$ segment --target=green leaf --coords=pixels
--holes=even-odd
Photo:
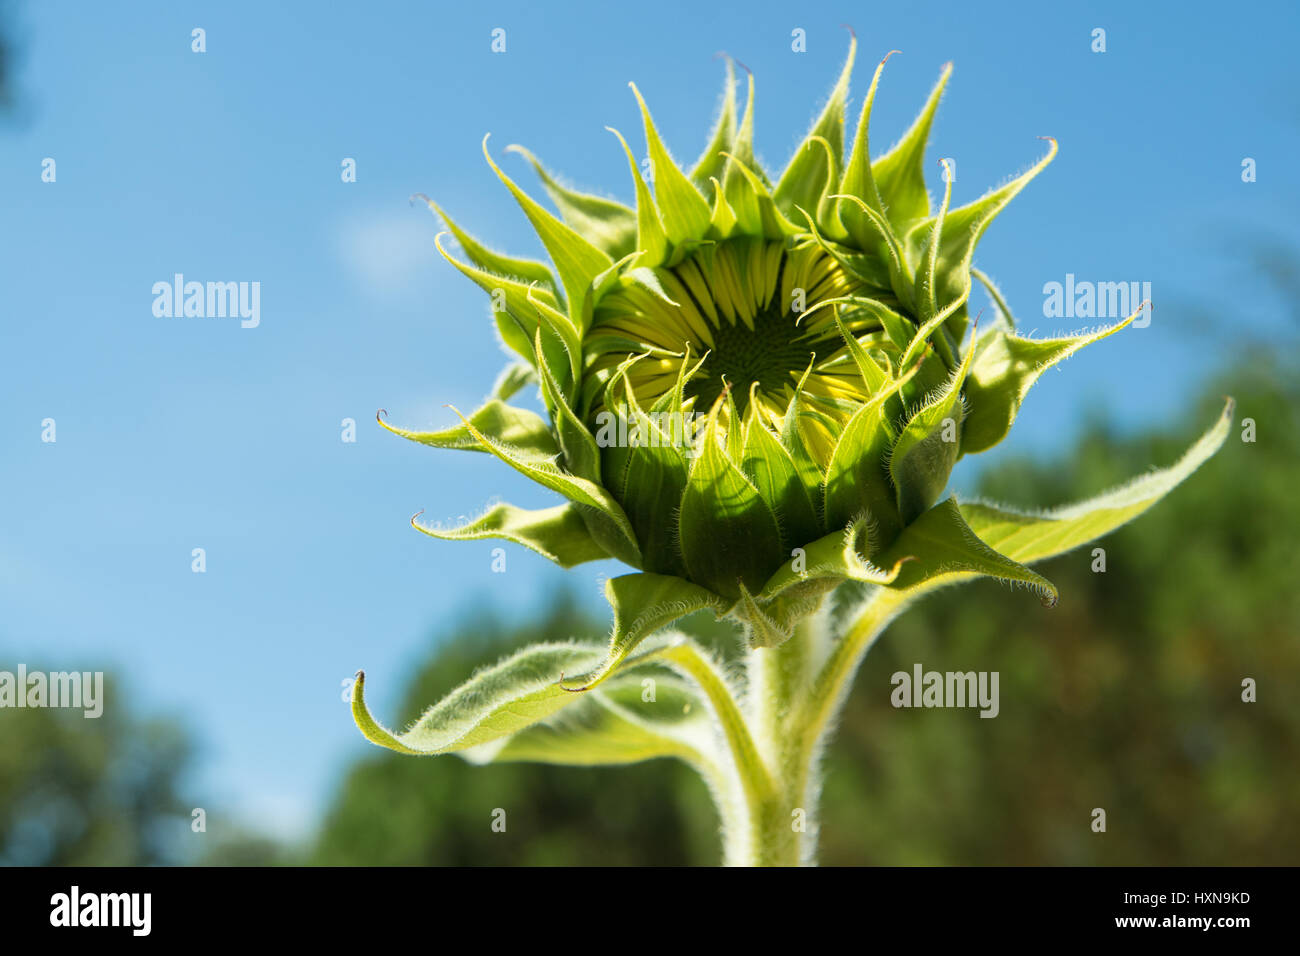
[[[549,291],[554,292],[557,285],[549,267],[540,262],[510,257],[491,250],[481,244],[450,219],[447,213],[431,199],[422,193],[417,193],[411,199],[419,198],[441,219],[455,238],[469,260],[480,269],[487,272],[512,278],[525,285],[535,282],[541,283]]]
[[[391,425],[381,416],[388,414],[381,409],[377,416],[378,423],[393,434],[431,447],[489,452],[474,432],[485,435],[496,441],[535,455],[551,457],[559,454],[559,449],[548,423],[534,412],[507,404],[493,397],[460,424],[439,431],[415,431]]]
[[[464,275],[476,283],[493,297],[493,313],[498,331],[506,345],[529,362],[533,361],[532,340],[538,324],[538,310],[534,302],[541,301],[557,308],[559,302],[547,288],[538,288],[509,277],[496,274],[462,262],[451,255],[442,245],[442,233],[435,237],[435,246],[445,259]]]
[[[934,116],[952,70],[951,63],[945,65],[937,82],[918,117],[903,138],[883,156],[871,164],[871,171],[889,220],[898,235],[905,234],[914,223],[929,216],[929,196],[926,188],[923,169],[924,154]]]
[[[472,436],[489,452],[528,478],[563,495],[585,509],[582,513],[598,542],[612,555],[634,566],[641,564],[640,550],[631,526],[621,507],[603,487],[585,478],[562,471],[555,461],[559,454],[545,455],[534,449],[508,444],[483,434],[468,419],[464,419],[465,426]]]
[[[703,238],[709,228],[710,210],[706,200],[671,158],[660,138],[641,93],[633,82],[631,87],[640,105],[653,172],[656,201],[669,238],[675,244]]]
[[[978,453],[992,447],[1006,437],[1025,396],[1043,372],[1086,346],[1115,333],[1131,323],[1141,309],[1120,322],[1089,334],[1038,340],[1022,338],[1001,329],[994,329],[984,337],[964,388],[969,411],[963,424],[961,454]]]
[[[541,240],[557,271],[566,294],[569,318],[576,329],[583,329],[586,303],[593,280],[612,265],[613,258],[556,218],[522,190],[497,166],[487,149],[487,136],[483,141],[483,152],[489,164],[513,195]]]
[[[1222,447],[1231,429],[1235,403],[1229,398],[1218,420],[1174,465],[1139,477],[1127,484],[1086,501],[1037,513],[1018,512],[1004,506],[981,502],[963,503],[961,510],[971,528],[985,543],[1017,561],[1029,563],[1059,555],[1095,540],[1140,515],[1190,475]]]
[[[907,527],[880,559],[885,566],[905,562],[899,574],[888,587],[901,591],[938,586],[980,576],[989,576],[1030,587],[1039,593],[1048,606],[1054,605],[1059,597],[1057,591],[1050,581],[985,543],[966,522],[954,498],[949,498],[932,508]]]
[[[676,757],[693,764],[714,759],[713,732],[708,704],[691,684],[656,665],[644,665],[621,672],[554,715],[496,744],[489,744],[464,753],[465,757],[475,763],[522,761],[578,766],[621,765],[664,757]],[[653,700],[647,700],[647,685],[653,689]]]
[[[732,599],[738,598],[740,581],[758,589],[781,559],[781,539],[775,516],[755,487],[721,449],[717,436],[716,407],[708,422],[682,498],[678,525],[682,553],[691,578]]]
[[[460,527],[443,529],[421,524],[414,517],[411,524],[421,532],[442,540],[476,540],[494,538],[505,539],[524,546],[566,569],[585,562],[611,557],[593,539],[576,507],[568,503],[544,509],[528,510],[502,503],[494,506],[480,517]]]
[[[561,185],[529,150],[521,146],[511,144],[505,151],[520,154],[531,164],[560,213],[564,222],[616,261],[636,250],[636,215],[631,209],[619,202],[598,196],[578,192]]]
[[[406,731],[397,735],[375,721],[364,701],[365,672],[358,672],[352,691],[352,709],[355,722],[366,738],[383,747],[410,755],[435,755],[459,751],[487,743],[512,734],[551,715],[576,699],[562,687],[561,680],[587,672],[601,657],[600,647],[576,643],[532,645],[495,665],[485,669],[429,709]]]
[[[684,616],[708,608],[719,616],[726,611],[730,603],[711,591],[684,579],[672,576],[644,572],[616,577],[606,581],[605,593],[614,613],[614,625],[604,659],[576,686],[565,688],[570,691],[586,691],[598,685],[617,669],[646,638]]]

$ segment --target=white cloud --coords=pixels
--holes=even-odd
[[[344,265],[370,293],[378,297],[393,297],[408,291],[423,277],[432,275],[438,255],[433,241],[438,229],[428,215],[419,215],[420,210],[413,209],[360,216],[343,223],[338,234],[338,253]]]

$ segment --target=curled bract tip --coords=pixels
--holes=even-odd
[[[431,199],[426,193],[418,192],[413,194],[408,198],[408,203],[413,206],[417,198],[427,204],[431,204]]]
[[[856,32],[851,25],[846,23],[843,23],[838,26],[845,29],[850,33],[852,38],[856,41]]]
[[[418,518],[424,513],[425,509],[422,509],[412,516],[410,520],[410,524],[418,529],[418,525],[416,523]]]
[[[386,409],[381,408],[376,411],[376,420],[382,424],[383,422],[383,418],[387,416],[387,412]]]

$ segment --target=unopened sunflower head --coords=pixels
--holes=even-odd
[[[973,248],[990,221],[1055,155],[1055,141],[1031,169],[967,205],[951,208],[952,167],[942,159],[942,198],[934,208],[923,174],[925,146],[950,69],[946,68],[915,122],[895,147],[873,161],[869,149],[869,117],[884,62],[875,70],[851,144],[845,138],[844,117],[855,46],[826,105],[785,170],[774,180],[753,157],[753,76],[743,114],[737,115],[730,65],[721,118],[700,160],[687,171],[670,158],[636,86],[651,172],[646,178],[620,133],[636,196],[635,208],[565,188],[524,149],[561,216],[554,216],[521,190],[483,148],[489,164],[521,205],[553,265],[507,257],[483,247],[432,203],[461,247],[463,260],[438,247],[457,268],[488,291],[500,339],[517,357],[486,404],[457,427],[440,433],[389,429],[428,444],[488,451],[569,500],[556,508],[528,512],[501,504],[461,529],[420,528],[442,538],[505,537],[531,547],[565,566],[607,555],[642,571],[617,580],[641,630],[699,607],[732,612],[748,623],[756,641],[779,641],[797,617],[847,578],[889,584],[904,558],[890,549],[903,531],[936,508],[959,456],[987,449],[1005,437],[1027,388],[1047,366],[1120,326],[1087,336],[1040,341],[1017,338],[997,289],[972,266]],[[967,309],[973,278],[984,283],[999,309],[978,333]],[[546,418],[505,402],[530,380],[539,384]],[[959,518],[930,518],[940,536],[966,534]],[[1021,580],[1047,590],[1046,582],[1026,569]]]

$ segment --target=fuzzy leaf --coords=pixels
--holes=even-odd
[[[634,566],[640,566],[641,557],[634,533],[622,509],[603,487],[589,480],[561,470],[555,461],[559,454],[545,455],[535,450],[505,443],[485,436],[467,418],[464,425],[486,450],[525,476],[542,485],[561,494],[583,508],[582,513],[598,542],[612,555]]]
[[[924,178],[923,166],[925,150],[935,113],[952,70],[952,64],[946,64],[922,111],[902,139],[883,156],[871,164],[872,175],[883,202],[888,219],[897,235],[904,235],[915,222],[929,216],[929,197]]]
[[[391,425],[381,417],[387,413],[381,410],[376,419],[381,426],[395,435],[436,448],[469,450],[485,452],[489,451],[476,436],[475,432],[531,454],[550,457],[558,454],[559,450],[548,423],[534,412],[513,406],[495,398],[488,401],[459,424],[446,429],[435,431],[414,431]]]
[[[1089,334],[1038,340],[1025,339],[1000,329],[994,329],[982,341],[964,388],[970,407],[962,428],[961,454],[978,453],[995,445],[1007,436],[1025,396],[1044,371],[1083,348],[1118,331],[1131,323],[1139,313],[1135,312],[1123,321]]]
[[[556,287],[555,279],[549,267],[540,262],[510,257],[493,251],[484,246],[457,225],[440,206],[423,194],[416,194],[413,198],[420,198],[441,219],[455,238],[468,259],[477,267],[487,272],[512,278],[525,285],[536,281],[553,293]]]
[[[563,186],[548,172],[531,152],[522,146],[513,145],[506,147],[506,152],[514,152],[525,158],[534,168],[565,223],[615,260],[622,258],[636,249],[636,213],[621,203],[598,196],[581,193]]]
[[[576,686],[566,687],[571,691],[586,691],[598,685],[617,669],[646,638],[684,616],[708,608],[720,616],[731,603],[707,589],[681,578],[647,572],[619,576],[606,581],[605,593],[614,613],[613,631],[603,661]]]
[[[713,750],[712,727],[708,705],[692,685],[659,667],[646,665],[623,671],[552,716],[497,743],[471,749],[462,755],[473,763],[520,761],[579,766],[620,765],[664,757],[677,757],[695,764],[706,758],[702,754]],[[653,700],[645,700],[645,680],[653,680]]]
[[[536,371],[530,363],[513,362],[504,368],[495,381],[489,398],[506,401],[527,385],[537,383]]]
[[[494,538],[505,539],[524,546],[566,569],[585,562],[611,557],[593,539],[580,513],[573,504],[565,504],[544,509],[528,510],[502,503],[491,508],[482,516],[460,527],[443,529],[420,523],[414,517],[411,524],[419,531],[441,540],[476,540]]]
[[[358,672],[352,691],[352,708],[354,719],[366,738],[383,747],[410,755],[433,755],[460,751],[505,737],[547,717],[574,701],[574,696],[564,690],[561,681],[567,675],[581,675],[601,659],[600,647],[575,643],[532,645],[471,678],[426,712],[406,732],[395,734],[375,721],[364,701],[364,672]]]
[[[582,329],[587,298],[594,279],[611,266],[614,259],[556,218],[522,190],[497,166],[487,149],[487,136],[483,142],[483,152],[490,166],[516,199],[547,251],[555,267],[566,295],[570,319],[575,328]]]
[[[789,452],[763,422],[758,413],[759,402],[751,396],[746,415],[741,469],[777,518],[781,532],[783,552],[803,544],[817,536],[819,524],[814,504]]]
[[[600,483],[600,453],[594,438],[572,410],[568,399],[555,377],[543,346],[542,331],[539,327],[535,347],[538,357],[538,372],[541,380],[543,396],[555,423],[555,431],[569,471],[583,478]]]
[[[854,143],[837,192],[858,198],[872,212],[882,216],[886,211],[875,178],[870,156],[869,135],[870,117],[881,74],[889,58],[896,51],[892,51],[881,60],[876,69],[864,101],[855,136]],[[871,219],[854,206],[841,204],[839,210],[841,223],[863,251],[870,250],[879,234]]]
[[[635,159],[622,134],[611,126],[606,128],[618,138],[624,150],[630,167],[637,198],[636,223],[636,234],[633,249],[639,252],[638,262],[642,267],[651,268],[664,262],[668,256],[668,238],[651,194],[639,170]]]
[[[513,278],[496,274],[458,260],[442,246],[444,233],[435,238],[435,246],[445,259],[464,275],[473,281],[493,297],[493,314],[499,332],[506,345],[529,362],[533,360],[532,342],[538,323],[538,310],[533,301],[539,301],[557,309],[559,300],[546,288],[537,288]]]
[[[1053,160],[1058,148],[1055,139],[1047,138],[1050,145],[1047,154],[1025,172],[973,202],[948,212],[943,221],[937,273],[935,284],[937,303],[946,308],[966,299],[970,291],[972,262],[976,245],[991,222],[1021,190]],[[947,324],[955,340],[960,341],[965,331],[964,317],[955,313]]]
[[[1056,589],[1047,579],[988,545],[968,526],[954,498],[949,498],[933,507],[908,526],[882,557],[882,564],[890,565],[905,561],[901,571],[889,587],[899,590],[909,590],[924,585],[929,587],[979,576],[989,576],[1030,587],[1043,596],[1045,604],[1054,605],[1058,597]]]
[[[1018,512],[1000,505],[978,502],[962,504],[961,510],[971,528],[985,543],[1017,561],[1028,563],[1050,558],[1091,542],[1137,517],[1184,480],[1221,448],[1231,429],[1235,405],[1229,398],[1217,422],[1172,466],[1143,475],[1127,484],[1087,501],[1035,513]]]

